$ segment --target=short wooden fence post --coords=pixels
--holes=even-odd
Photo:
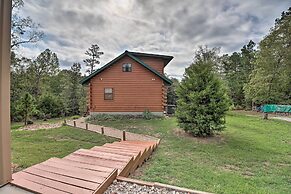
[[[67,122],[65,118],[64,120],[64,124],[67,124]]]
[[[123,131],[123,135],[122,140],[125,141],[126,141],[126,133],[124,129]]]
[[[88,123],[86,123],[86,130],[88,130]]]
[[[101,127],[101,134],[104,134],[104,127]]]
[[[76,126],[76,121],[73,121],[74,125],[75,128]]]

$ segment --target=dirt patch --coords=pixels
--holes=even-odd
[[[57,122],[59,123],[48,123],[34,124],[25,126],[18,129],[19,130],[29,130],[34,131],[32,130],[47,129],[58,128],[62,126],[62,122]]]
[[[19,167],[19,165],[12,163],[11,164],[11,168],[13,173],[17,172],[22,170],[23,169]]]
[[[174,130],[173,128],[173,132],[176,136],[190,138],[200,143],[206,144],[211,143],[223,143],[225,139],[224,138],[222,135],[219,135],[217,134],[213,136],[209,137],[195,137],[191,134],[186,132],[183,130],[179,128],[175,128]]]
[[[278,163],[277,166],[284,167],[290,166],[290,164],[284,163]]]
[[[228,172],[238,171],[241,169],[237,166],[228,164],[223,166],[222,165],[221,169]]]
[[[267,162],[263,162],[263,165],[266,167],[270,167],[270,162],[266,161]]]
[[[249,178],[254,176],[255,174],[250,171],[246,170],[248,171],[246,171],[241,174],[245,177]]]

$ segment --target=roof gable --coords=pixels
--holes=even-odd
[[[139,57],[133,56],[137,53],[131,52],[130,52],[126,50],[126,51],[105,65],[100,68],[96,70],[88,76],[82,79],[80,82],[83,85],[87,84],[90,80],[91,79],[95,76],[100,73],[104,70],[112,65],[125,56],[127,56],[131,58],[133,60],[140,64],[147,69],[156,75],[164,81],[167,85],[171,85],[172,83],[172,81],[165,76],[166,75],[161,74],[157,71],[148,65],[138,58]],[[163,55],[155,55],[158,56],[165,56]],[[141,54],[145,54],[147,53],[138,53]],[[149,55],[154,55],[152,54],[147,54]],[[171,60],[173,58],[172,56]],[[170,57],[169,55],[168,57]]]

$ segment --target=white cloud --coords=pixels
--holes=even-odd
[[[35,22],[40,23],[46,37],[35,46],[26,45],[19,48],[19,52],[28,57],[36,57],[42,50],[49,48],[57,54],[64,67],[74,62],[81,62],[85,58],[84,51],[92,44],[97,43],[105,53],[101,60],[101,64],[104,64],[125,50],[140,51],[173,55],[174,59],[166,69],[166,74],[181,76],[193,57],[194,50],[200,45],[217,46],[221,47],[222,52],[232,52],[239,49],[251,39],[257,42],[265,35],[273,24],[275,18],[280,16],[281,12],[287,9],[290,4],[287,0],[283,1],[269,0],[247,0],[243,1],[235,0],[224,0],[220,1],[214,0],[183,0],[179,1],[173,0],[112,0],[108,1],[102,0],[84,0],[80,1],[70,0],[45,0],[41,1],[31,0],[25,0],[25,6],[22,11],[23,15],[31,17]]]

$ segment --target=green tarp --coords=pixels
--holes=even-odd
[[[263,105],[262,110],[263,112],[268,113],[278,112],[285,113],[291,113],[291,105],[279,105],[269,104],[265,104],[267,105]]]

